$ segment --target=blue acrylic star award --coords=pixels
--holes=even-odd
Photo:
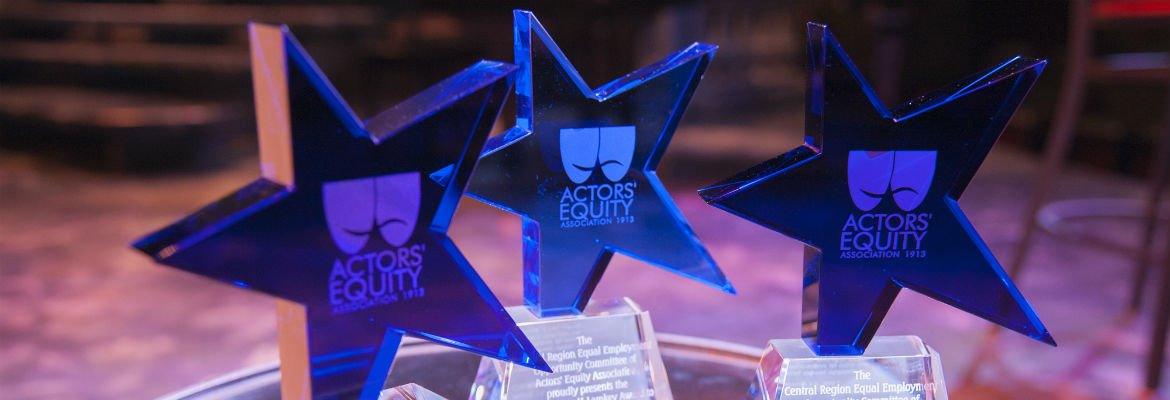
[[[255,24],[249,26],[262,177],[222,199],[133,244],[160,263],[278,297],[282,393],[284,398],[378,398],[403,333],[483,355],[547,371],[547,365],[445,233],[480,151],[507,96],[515,65],[484,60],[362,123],[285,27]],[[448,166],[445,188],[430,176]]]
[[[523,290],[526,306],[508,309],[542,354],[556,354],[551,375],[518,370],[484,359],[475,390],[486,398],[671,398],[647,313],[628,299],[589,302],[591,296],[613,254],[621,253],[729,293],[734,291],[656,176],[656,168],[682,115],[717,47],[699,42],[596,89],[591,90],[533,14],[526,11],[514,11],[517,106],[516,127],[489,140],[468,189],[469,195],[523,217]],[[617,354],[603,349],[621,349]]]
[[[708,203],[804,242],[803,344],[800,340],[772,340],[761,362],[756,397],[817,399],[840,395],[935,399],[946,398],[937,356],[915,336],[873,337],[899,290],[908,288],[1044,342],[1054,341],[958,207],[957,201],[1047,62],[1017,57],[890,110],[883,106],[826,26],[809,23],[810,73],[806,95],[806,144],[700,191]]]

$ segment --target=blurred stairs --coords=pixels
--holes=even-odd
[[[247,21],[287,23],[302,41],[317,38],[337,43],[336,50],[341,52],[382,23],[382,9],[353,1],[321,6],[292,3],[222,4],[211,1],[179,2],[130,2],[11,0],[0,3],[0,147],[43,154],[71,164],[114,170],[149,170],[174,166],[196,166],[223,161],[225,155],[244,154],[254,145],[250,83]]]

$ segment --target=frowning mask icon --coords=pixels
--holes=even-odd
[[[420,202],[420,174],[416,172],[403,173],[331,182],[322,185],[324,209],[327,224],[331,235],[338,248],[347,254],[355,254],[365,247],[375,229],[383,239],[391,246],[400,247],[410,239],[417,222]]]
[[[917,151],[901,150],[899,151],[850,151],[848,159],[848,180],[849,192],[856,207],[863,211],[869,211],[875,208],[886,194],[892,192],[896,205],[904,211],[912,211],[922,202],[930,188],[935,170],[937,151]]]
[[[560,129],[560,140],[561,160],[566,174],[573,183],[580,184],[589,179],[595,169],[599,166],[603,174],[609,181],[616,182],[623,178],[628,171],[632,160],[635,144],[635,126],[616,126],[612,127],[570,128]]]

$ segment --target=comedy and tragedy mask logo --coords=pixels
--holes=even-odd
[[[850,151],[848,158],[848,180],[849,192],[856,207],[863,211],[869,211],[875,208],[887,194],[891,192],[897,206],[904,211],[911,211],[921,204],[930,188],[936,165],[937,151],[921,151],[899,150],[897,151]]]
[[[420,203],[420,174],[416,172],[402,173],[323,183],[323,199],[326,222],[334,242],[340,250],[347,254],[356,254],[364,248],[376,229],[389,246],[402,247],[411,237],[417,221]]]
[[[604,176],[611,182],[617,182],[625,176],[629,169],[635,146],[635,126],[614,126],[609,127],[569,128],[560,130],[560,144],[562,164],[566,174],[573,183],[580,184],[585,182],[599,165]]]

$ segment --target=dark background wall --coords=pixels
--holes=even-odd
[[[168,168],[214,166],[226,159],[253,153],[252,116],[245,21],[286,22],[361,116],[367,117],[479,59],[512,60],[511,8],[533,9],[586,79],[595,87],[697,40],[721,45],[719,52],[688,114],[689,121],[748,125],[803,108],[805,21],[828,23],[889,107],[1017,54],[1048,59],[1052,62],[1003,141],[1032,150],[1041,148],[1058,94],[1066,49],[1068,3],[1061,1],[759,1],[574,1],[570,2],[354,1],[333,2],[326,6],[300,1],[230,3],[210,0],[132,2],[11,0],[0,5],[0,146],[106,169],[150,172]],[[1097,167],[1137,175],[1145,174],[1164,98],[1165,85],[1123,84],[1094,90],[1086,105],[1082,131],[1074,148],[1074,158]],[[1121,51],[1166,51],[1167,24],[1152,24],[1096,34],[1101,47]]]

